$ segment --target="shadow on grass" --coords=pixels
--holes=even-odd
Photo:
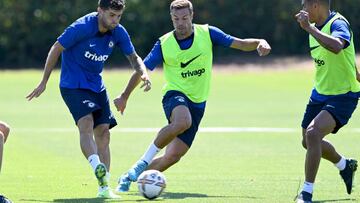
[[[120,202],[118,201],[125,202],[146,202],[150,201],[146,199],[141,197],[138,193],[128,193],[125,195],[133,196],[137,196],[142,199],[132,200],[124,200],[124,198],[118,199],[112,199],[90,198],[80,198],[58,199],[54,199],[53,201],[49,201],[30,199],[23,199],[19,201],[35,202],[39,202],[46,203],[50,202],[63,203],[95,203],[116,202]],[[225,199],[229,198],[229,199],[233,198],[248,199],[263,199],[262,197],[244,196],[237,196],[215,195],[210,195],[198,193],[182,193],[164,192],[159,199],[152,200],[152,202],[163,202],[167,200],[168,199],[176,199],[197,198],[218,198]],[[325,201],[321,201],[319,202],[323,202]],[[340,201],[342,200],[337,200]]]
[[[70,198],[68,199],[55,199],[52,201],[37,200],[33,199],[22,199],[19,201],[34,202],[40,202],[45,203],[49,202],[64,203],[96,203],[113,202],[118,202],[122,200],[120,199],[111,199],[93,198]]]
[[[237,198],[254,199],[262,199],[258,197],[246,196],[235,196],[217,195],[211,195],[196,193],[179,193],[165,192],[165,193],[161,195],[164,199],[177,199],[194,198],[231,198]]]
[[[345,199],[337,199],[327,200],[323,200],[313,201],[313,203],[321,203],[336,202],[343,202],[345,201],[356,202],[356,199],[352,198],[347,198]]]
[[[168,192],[164,192],[159,199],[151,200],[154,201],[163,201],[167,199],[177,199],[196,198],[219,198],[224,199],[229,198],[229,199],[233,198],[248,199],[263,199],[262,197],[244,196],[235,196],[217,195],[210,195],[198,193],[178,193]],[[135,196],[141,196],[137,193],[129,193],[126,195]],[[137,202],[144,201],[149,201],[145,199],[143,200],[136,200]]]

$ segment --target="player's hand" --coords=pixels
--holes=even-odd
[[[120,95],[116,98],[115,98],[113,102],[114,102],[114,104],[117,109],[117,111],[119,111],[122,115],[124,114],[124,110],[125,110],[128,98],[122,94]]]
[[[147,73],[148,72],[144,72],[141,77],[141,79],[143,82],[143,83],[140,87],[140,88],[144,88],[144,92],[146,92],[150,90],[151,88],[151,82],[149,77]]]
[[[26,100],[27,98],[29,102],[31,100],[34,98],[37,98],[38,97],[44,92],[46,88],[46,84],[42,82],[30,93],[30,94],[26,96]]]
[[[311,25],[309,21],[309,13],[303,10],[302,10],[297,14],[296,13],[295,17],[298,23],[300,24],[301,28],[302,28],[307,31],[310,27]]]
[[[259,45],[258,43],[257,49],[259,56],[265,56],[269,54],[271,50],[271,46],[269,45],[267,41],[262,39],[261,41],[260,39]]]

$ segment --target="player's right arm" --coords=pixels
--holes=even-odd
[[[46,89],[46,85],[50,76],[52,71],[56,65],[59,57],[64,50],[65,49],[57,40],[51,48],[48,54],[45,65],[42,79],[41,81],[35,89],[28,95],[26,97],[29,101],[40,96],[45,90]]]
[[[356,77],[358,82],[360,82],[360,74],[358,69],[356,65]]]

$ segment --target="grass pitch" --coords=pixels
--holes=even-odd
[[[291,69],[287,70],[244,71],[214,71],[211,93],[201,127],[226,127],[285,128],[291,130],[283,132],[238,132],[199,132],[195,140],[193,146],[185,157],[176,165],[164,173],[168,182],[166,190],[158,202],[262,202],[292,202],[299,185],[303,180],[303,165],[305,153],[301,146],[301,132],[300,125],[303,114],[312,86],[313,74],[312,70]],[[71,116],[61,98],[58,86],[59,72],[53,72],[44,95],[30,102],[26,101],[25,97],[36,85],[41,77],[41,71],[1,71],[0,118],[11,125],[12,131],[5,148],[3,166],[0,176],[0,193],[5,195],[15,202],[114,202],[110,200],[96,199],[97,183],[89,165],[81,153],[79,145],[79,137]],[[111,144],[112,159],[111,170],[112,175],[111,186],[115,188],[118,176],[127,170],[143,153],[155,135],[155,132],[146,133],[121,132],[125,128],[157,128],[167,124],[161,105],[161,89],[163,82],[162,72],[155,72],[150,74],[154,85],[151,92],[145,94],[137,88],[130,99],[124,117],[111,106],[119,124],[112,131]],[[357,187],[349,197],[334,165],[322,160],[315,187],[314,200],[318,202],[360,202],[360,192]],[[360,158],[359,140],[360,114],[358,109],[349,124],[336,135],[328,138],[345,156]],[[105,71],[104,79],[111,99],[122,91],[130,76],[130,71]],[[134,183],[129,192],[122,195],[122,202],[136,202],[147,201],[138,194]],[[355,180],[355,187],[360,183]]]

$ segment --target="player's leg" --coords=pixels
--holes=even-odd
[[[322,141],[325,136],[329,134],[334,130],[336,126],[336,122],[330,113],[324,110],[319,113],[319,114],[310,124],[306,130],[305,137],[307,148],[306,158],[305,165],[305,172],[306,176],[305,181],[313,183],[315,179],[322,154]]]
[[[10,132],[10,128],[9,125],[4,122],[0,121],[0,133],[2,133],[4,138],[4,143],[5,143]]]
[[[10,127],[5,123],[0,121],[0,170],[1,172],[2,162],[3,153],[4,143],[5,143],[10,131]]]
[[[100,108],[99,110],[93,112],[94,120],[94,132],[97,149],[101,162],[105,164],[109,172],[110,168],[110,150],[109,146],[110,140],[110,129],[117,125],[117,123],[110,109],[109,101],[108,96],[106,90],[105,90],[97,94],[96,95],[96,101]]]
[[[110,159],[111,161],[110,153],[110,149],[109,145],[110,141],[110,137],[109,124],[100,124],[102,125],[98,125],[94,130],[95,140],[97,148],[97,151],[100,158],[100,161],[105,164],[109,172],[110,168]]]
[[[119,178],[119,186],[115,189],[119,192],[124,192],[128,191],[131,183],[131,181],[136,181],[138,176],[147,168],[148,164],[152,161],[155,156],[161,149],[167,145],[177,136],[182,133],[186,130],[191,126],[192,120],[190,111],[188,107],[188,101],[186,98],[186,96],[179,92],[175,91],[169,91],[164,97],[162,102],[163,104],[164,111],[169,122],[169,124],[161,129],[158,133],[154,141],[150,145],[140,160],[135,163],[128,171]]]
[[[337,152],[335,148],[328,140],[324,139],[321,141],[321,145],[322,153],[321,152],[322,158],[323,158],[335,164],[339,162],[342,158],[342,156]],[[306,133],[306,129],[303,129],[303,134],[302,132],[303,137],[302,144],[305,149],[307,149],[306,143],[306,139],[305,135]]]
[[[322,154],[322,142],[323,138],[334,130],[336,126],[336,122],[330,113],[324,110],[323,110],[314,118],[306,129],[304,138],[305,140],[307,152],[306,151],[305,166],[305,180],[302,191],[298,197],[298,202],[311,202],[313,190],[313,187],[318,169],[319,167],[320,161]]]
[[[109,129],[117,125],[116,121],[111,112],[110,108],[109,101],[106,91],[101,92],[96,94],[95,98],[96,103],[100,106],[99,110],[93,112],[94,122],[94,135],[98,153],[101,162],[105,164],[107,170],[101,171],[96,171],[95,174],[97,177],[101,177],[105,172],[105,176],[100,181],[105,184],[100,184],[98,195],[98,197],[107,198],[118,198],[120,197],[114,194],[108,185],[110,176],[109,169],[110,171],[110,159],[111,161],[109,142],[110,144],[110,133]]]
[[[101,162],[97,152],[96,144],[94,138],[94,134],[93,130],[94,126],[94,112],[100,110],[101,108],[96,102],[97,98],[97,94],[89,90],[60,88],[63,99],[68,108],[71,113],[78,128],[80,136],[80,146],[83,154],[89,162],[93,170],[98,181],[99,186],[107,186],[106,175],[107,170],[105,165]]]
[[[189,146],[182,141],[181,139],[177,138],[175,138],[166,148],[165,154],[161,156],[154,159],[148,167],[147,169],[154,169],[160,171],[164,171],[176,163],[186,154],[189,149]]]
[[[80,136],[80,145],[83,155],[87,158],[92,155],[95,154],[97,154],[97,149],[96,144],[93,137],[93,127],[94,123],[92,114],[89,114],[79,119],[77,123],[78,128]]]

